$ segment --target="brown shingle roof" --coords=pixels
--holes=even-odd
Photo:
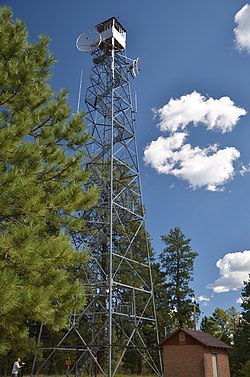
[[[184,330],[185,332],[191,336],[196,339],[201,343],[203,344],[211,347],[224,348],[230,349],[231,347],[231,346],[222,341],[218,339],[212,335],[208,333],[199,331],[191,330]]]
[[[180,329],[179,329],[166,338],[158,345],[163,346],[165,342],[172,337],[172,336],[180,331],[182,331],[198,341],[200,343],[206,346],[216,348],[230,349],[232,347],[208,333],[194,330]]]

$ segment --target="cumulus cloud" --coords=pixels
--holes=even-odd
[[[144,162],[153,167],[159,174],[169,174],[188,182],[191,188],[196,188],[203,187],[210,191],[224,191],[224,184],[233,178],[235,172],[234,163],[240,156],[240,152],[234,147],[226,147],[220,150],[216,144],[205,147],[198,146],[194,147],[186,141],[188,134],[186,128],[191,124],[195,126],[203,124],[207,130],[218,131],[222,133],[232,131],[241,117],[246,114],[245,109],[236,106],[232,100],[228,97],[222,97],[218,99],[208,98],[195,91],[190,94],[184,95],[177,99],[172,99],[160,109],[154,109],[154,113],[158,116],[160,121],[158,125],[161,131],[169,134],[167,138],[162,136],[152,142],[144,149]],[[242,167],[240,174],[243,175],[250,171],[250,164],[249,167]]]
[[[205,296],[201,295],[202,296],[198,296],[197,299],[199,303],[203,306],[207,306],[210,301],[210,298],[209,298]]]
[[[248,280],[248,277],[250,269],[250,250],[246,250],[242,252],[227,253],[222,259],[219,259],[216,264],[216,265],[220,271],[220,277],[213,283],[209,284],[207,288],[211,289],[216,293],[220,293],[237,290],[243,286],[243,282]]]
[[[178,132],[168,138],[160,137],[155,141],[153,141],[145,148],[144,155],[144,159],[145,163],[150,165],[154,168],[160,173],[170,174],[172,171],[175,164],[175,160],[178,161],[174,157],[182,147],[186,138],[187,134]]]
[[[209,302],[210,300],[211,299],[205,296],[202,295],[198,297],[198,301],[201,302]]]
[[[233,162],[240,157],[240,153],[235,147],[229,147],[219,150],[217,145],[210,146],[206,148],[197,147],[193,147],[189,144],[185,142],[187,134],[183,132],[176,132],[167,138],[159,137],[156,141],[152,141],[145,149],[144,154],[144,159],[145,163],[152,166],[158,173],[165,174],[170,174],[178,178],[186,180],[192,188],[204,187],[208,190],[213,191],[223,190],[223,186],[228,180],[232,179],[234,172]]]
[[[175,132],[179,130],[184,130],[191,122],[195,127],[199,124],[203,124],[210,130],[217,130],[223,133],[231,131],[235,126],[239,120],[240,116],[245,115],[246,113],[245,109],[235,106],[234,102],[228,97],[222,97],[218,99],[207,98],[195,91],[190,94],[184,95],[177,99],[171,98],[169,102],[160,109],[154,109],[155,114],[159,116],[160,121],[159,125],[161,131]]]
[[[250,5],[248,4],[247,4],[241,8],[235,16],[235,22],[238,26],[234,29],[235,39],[236,45],[239,50],[243,50],[249,53],[250,53]]]

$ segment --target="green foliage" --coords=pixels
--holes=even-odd
[[[200,326],[200,330],[211,334],[228,344],[233,344],[233,339],[235,330],[240,320],[240,315],[233,306],[226,310],[220,309],[222,308],[217,307],[211,316],[202,318],[201,324]]]
[[[249,359],[242,368],[242,376],[245,377],[250,377],[250,359]]]
[[[161,237],[166,246],[164,250],[160,255],[161,266],[165,273],[166,279],[166,289],[168,292],[169,297],[168,301],[173,323],[175,327],[192,326],[191,318],[194,304],[192,303],[192,299],[194,296],[194,291],[190,288],[189,284],[193,279],[193,266],[197,253],[192,251],[190,244],[191,239],[186,239],[180,228],[176,227],[170,230],[169,234]]]
[[[72,116],[67,101],[67,93],[63,90],[55,96],[48,82],[55,59],[48,51],[48,38],[42,35],[37,43],[29,43],[26,27],[21,20],[13,21],[11,9],[0,7],[0,188],[0,267],[1,271],[0,282],[0,353],[5,353],[17,341],[23,342],[28,337],[28,321],[43,322],[54,330],[58,330],[66,325],[67,315],[75,304],[78,309],[84,305],[84,292],[79,280],[75,278],[77,270],[86,260],[86,253],[76,251],[71,244],[70,237],[71,232],[83,229],[84,225],[77,212],[88,209],[96,202],[98,195],[97,188],[82,189],[89,176],[82,168],[83,158],[83,148],[88,138],[84,130],[82,113]]]
[[[234,342],[232,351],[230,355],[231,373],[231,377],[249,376],[250,346],[250,275],[248,281],[244,281],[244,286],[242,292],[242,297],[243,301],[241,305],[243,310],[241,314],[241,317],[235,329],[234,336]]]
[[[249,280],[244,282],[244,287],[242,291],[242,297],[243,301],[241,305],[243,309],[243,317],[249,324],[250,322],[250,273],[249,276]]]
[[[152,279],[154,283],[154,291],[156,311],[157,317],[159,337],[161,341],[167,334],[168,334],[175,330],[176,326],[175,320],[173,317],[172,312],[169,307],[169,302],[170,298],[167,288],[166,290],[166,285],[165,280],[166,276],[165,272],[161,270],[160,262],[155,262],[151,264],[152,272]]]

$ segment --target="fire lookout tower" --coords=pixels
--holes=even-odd
[[[117,19],[113,17],[95,26],[95,31],[80,34],[76,42],[77,48],[81,51],[90,53],[93,61],[90,78],[90,84],[86,91],[85,102],[86,110],[85,124],[90,137],[85,150],[86,166],[90,176],[90,185],[94,184],[100,188],[100,199],[95,207],[81,214],[85,225],[83,231],[72,236],[75,247],[79,250],[89,249],[90,258],[85,273],[84,282],[87,299],[87,304],[81,313],[75,313],[70,316],[69,327],[61,341],[54,347],[43,365],[61,349],[71,354],[74,361],[69,372],[78,375],[85,371],[90,375],[114,376],[120,371],[124,362],[130,360],[132,364],[138,364],[152,374],[162,376],[160,353],[156,346],[159,342],[158,336],[150,259],[150,247],[145,227],[145,219],[142,198],[135,129],[136,115],[137,109],[132,100],[130,81],[139,73],[139,59],[130,59],[125,55],[126,39],[126,31]]]

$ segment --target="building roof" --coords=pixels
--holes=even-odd
[[[231,346],[222,341],[218,339],[214,336],[208,333],[200,331],[184,329],[179,329],[164,339],[159,345],[162,346],[171,338],[176,334],[181,331],[189,335],[203,345],[208,346],[206,347],[219,348],[228,349],[232,348]]]
[[[114,19],[115,20],[115,24],[116,22],[126,33],[126,31],[122,25],[121,24],[116,17],[112,17],[102,22],[95,26],[97,27],[110,21]]]

